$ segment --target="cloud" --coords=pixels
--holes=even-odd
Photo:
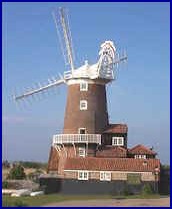
[[[3,116],[2,118],[2,122],[4,123],[13,124],[18,123],[22,123],[26,120],[25,119],[24,117],[14,116]]]

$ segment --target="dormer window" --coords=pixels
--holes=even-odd
[[[146,159],[146,155],[135,155],[134,158],[137,159]]]
[[[115,146],[124,146],[124,137],[112,137],[112,145]]]

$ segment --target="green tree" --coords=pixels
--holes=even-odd
[[[10,170],[8,178],[11,179],[25,179],[26,177],[26,173],[25,175],[24,168],[20,165],[14,165],[12,169]]]
[[[9,183],[7,181],[3,181],[2,184],[2,188],[7,189],[9,188]]]
[[[148,195],[153,194],[153,191],[151,185],[147,183],[148,184],[144,184],[142,191],[142,195]]]

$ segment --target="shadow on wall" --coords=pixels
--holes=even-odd
[[[57,178],[40,178],[40,188],[46,193],[44,194],[57,193],[61,192],[62,188],[62,180]]]
[[[145,183],[141,182],[140,184],[135,185],[129,184],[128,185],[126,181],[120,181],[102,182],[94,180],[86,181],[81,181],[69,179],[61,180],[63,179],[53,178],[41,178],[40,181],[40,187],[44,190],[45,194],[56,193],[74,195],[83,195],[94,194],[99,195],[97,194],[106,195],[130,195],[137,194],[141,193],[145,184]],[[149,182],[150,185],[154,193],[155,192],[153,188],[157,188],[157,186],[155,187],[155,182]]]
[[[167,166],[162,166],[161,169],[160,179],[159,188],[159,193],[162,195],[169,195],[170,193],[170,168],[169,166],[165,167]]]

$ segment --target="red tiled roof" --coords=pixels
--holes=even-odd
[[[148,160],[143,159],[125,158],[113,158],[115,159],[109,158],[101,158],[91,157],[87,157],[85,158],[68,158],[66,162],[64,170],[91,170],[96,171],[94,170],[101,171],[124,171],[143,172],[153,172],[157,166],[160,170],[160,160],[158,159],[146,159]]]
[[[107,128],[103,133],[127,133],[128,129],[127,125],[125,124],[110,124]]]
[[[96,157],[107,157],[109,158],[114,157],[112,158],[118,157],[116,158],[121,157],[126,157],[127,153],[127,150],[125,148],[117,146],[108,146],[104,147],[102,150],[98,150],[96,153]]]
[[[142,154],[155,155],[156,153],[150,149],[140,144],[138,145],[137,145],[134,147],[130,149],[128,149],[129,153],[134,154]]]

